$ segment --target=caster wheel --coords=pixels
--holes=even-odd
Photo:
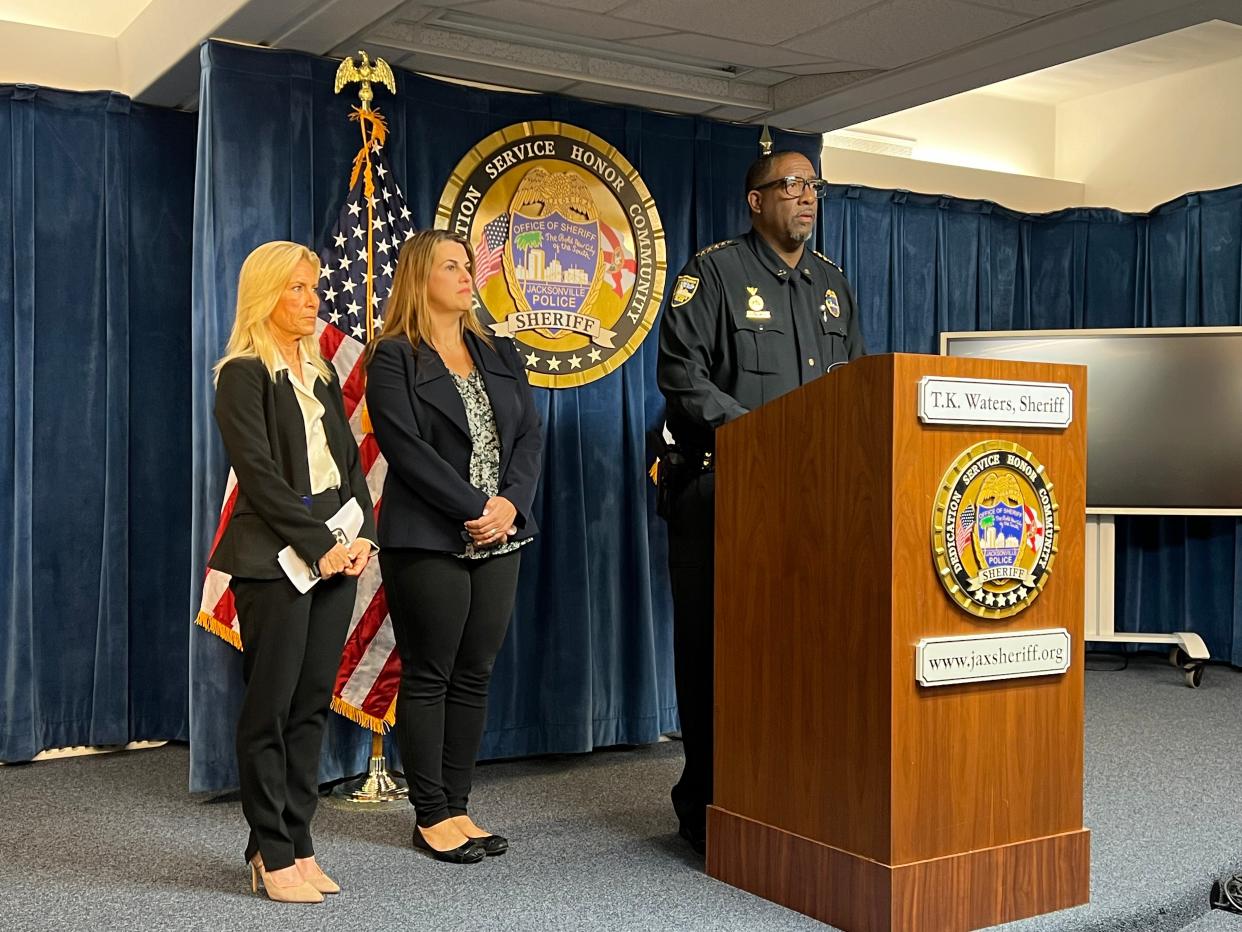
[[[1189,659],[1180,646],[1175,645],[1170,650],[1168,656],[1168,661],[1171,666],[1182,668]]]
[[[1205,665],[1201,663],[1197,664],[1187,664],[1183,666],[1183,674],[1186,684],[1189,688],[1196,689],[1200,687],[1202,682],[1205,670]]]

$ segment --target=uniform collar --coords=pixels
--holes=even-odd
[[[809,246],[804,248],[798,269],[791,268],[779,257],[768,243],[753,227],[744,237],[761,264],[771,272],[778,280],[785,282],[800,276],[808,281],[813,279],[808,256],[810,252]]]

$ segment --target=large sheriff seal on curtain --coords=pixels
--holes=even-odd
[[[932,551],[937,573],[948,594],[962,608],[979,617],[999,620],[1026,610],[1044,589],[1057,550],[1059,527],[1053,485],[1033,453],[1010,441],[990,440],[975,444],[961,453],[943,476],[932,511]]]
[[[615,370],[635,351],[650,330],[662,299],[666,265],[663,229],[655,204],[637,171],[612,145],[583,129],[553,120],[514,124],[487,137],[469,151],[454,170],[441,197],[435,225],[464,235],[475,250],[476,313],[496,336],[516,339],[533,384],[554,389],[584,385]]]

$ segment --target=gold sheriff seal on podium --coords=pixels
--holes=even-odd
[[[551,120],[512,125],[486,138],[468,152],[451,175],[438,207],[436,226],[465,236],[475,251],[475,283],[480,320],[498,337],[516,339],[533,384],[554,389],[584,385],[616,369],[635,351],[650,330],[661,301],[666,269],[664,236],[658,212],[644,182],[628,161],[606,141],[578,127]]]
[[[1010,441],[990,440],[975,444],[961,453],[942,479],[932,512],[932,552],[938,575],[950,597],[963,609],[981,618],[998,619],[1012,616],[1028,608],[1045,586],[1057,548],[1059,529],[1053,485],[1031,452]]]

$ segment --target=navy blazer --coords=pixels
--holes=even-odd
[[[367,407],[375,435],[388,466],[379,518],[379,545],[462,553],[470,538],[463,523],[480,517],[488,497],[469,482],[472,445],[464,404],[445,363],[424,341],[416,350],[404,337],[379,340],[367,370]],[[531,513],[541,467],[543,442],[541,425],[524,367],[512,339],[494,338],[494,348],[467,330],[464,341],[487,390],[501,443],[498,495],[510,500],[517,510],[515,540],[532,537],[538,530]]]
[[[231,518],[208,563],[211,567],[242,578],[277,579],[284,575],[277,561],[277,553],[289,544],[307,564],[316,562],[337,543],[324,522],[337,508],[321,516],[313,515],[301,498],[312,494],[303,413],[287,374],[279,371],[274,382],[262,361],[254,357],[231,360],[220,371],[216,386],[215,415],[239,487]],[[356,498],[365,518],[359,536],[375,542],[376,536],[373,507],[335,373],[328,384],[317,378],[312,389],[325,408],[322,424],[341,482],[341,501]]]

